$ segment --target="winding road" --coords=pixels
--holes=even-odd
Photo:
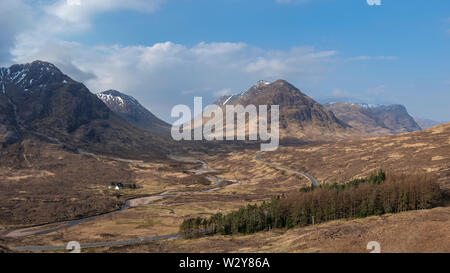
[[[117,214],[129,208],[145,204],[146,205],[170,197],[176,196],[176,194],[170,194],[165,191],[160,193],[144,197],[136,198],[128,200],[125,203],[119,210],[85,218],[80,219],[31,227],[8,230],[1,235],[4,237],[16,237],[44,235],[72,227],[87,221],[92,220],[109,215]],[[104,247],[122,245],[133,244],[152,241],[172,239],[180,237],[179,233],[173,234],[126,240],[107,242],[92,243],[81,245],[82,248]],[[192,170],[190,171],[197,175],[201,175],[220,172],[220,170],[210,169],[207,162],[200,160],[195,160],[187,158],[181,158],[170,155],[169,158],[176,161],[194,163],[203,163],[199,170]],[[66,246],[25,246],[21,247],[12,247],[12,250],[19,251],[30,251],[32,252],[66,250]],[[199,192],[207,192],[223,188],[221,186],[222,182],[231,182],[230,186],[240,184],[240,181],[226,179],[210,175],[206,178],[217,182],[213,186]],[[121,161],[131,163],[143,163],[142,161],[138,161],[116,158],[110,158],[89,153],[82,151],[78,152],[87,156],[106,158],[113,160]]]
[[[258,161],[269,166],[274,167],[279,169],[288,171],[294,173],[299,174],[303,176],[309,180],[313,186],[320,186],[320,185],[315,179],[315,178],[308,174],[304,172],[287,167],[269,162],[262,159],[261,158],[261,153],[263,152],[258,152],[255,158]]]
[[[134,239],[106,242],[102,242],[83,244],[80,245],[81,248],[88,248],[105,247],[125,245],[135,244],[160,240],[176,239],[181,237],[181,235],[177,233],[173,234]],[[95,216],[85,218],[61,223],[55,223],[62,226],[59,226],[34,233],[31,235],[38,235],[47,234],[74,226],[89,220],[91,220],[108,215],[116,214],[121,212],[130,207],[130,203],[142,198],[127,200],[120,210]],[[269,166],[284,170],[304,176],[311,182],[313,186],[320,186],[320,184],[310,175],[304,172],[280,165],[269,162],[261,159],[261,152],[258,152],[255,158],[258,161]],[[28,251],[33,252],[67,250],[67,246],[24,246],[22,247],[13,247],[12,250],[17,251]],[[218,170],[210,169],[208,167],[208,163],[204,161],[176,157],[171,155],[170,158],[180,162],[202,163],[200,170],[191,171],[197,175],[218,172]],[[202,192],[211,191],[220,188],[221,182],[225,181],[232,182],[232,184],[228,186],[240,184],[240,182],[217,177],[215,176],[209,176],[207,177],[218,182],[211,188],[201,191]],[[163,192],[149,197],[163,197],[158,200],[175,195]],[[88,153],[84,153],[85,155],[96,156]],[[116,157],[115,160],[119,160]],[[13,230],[13,232],[18,230]]]

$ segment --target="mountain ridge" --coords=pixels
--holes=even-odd
[[[378,105],[362,104],[352,103],[337,102],[333,103],[324,104],[324,107],[333,112],[337,117],[351,125],[353,127],[363,132],[373,135],[379,135],[398,134],[417,131],[421,129],[412,116],[410,116],[405,106],[399,104],[387,105]]]
[[[147,109],[140,104],[134,97],[127,95],[119,91],[111,89],[96,94],[98,98],[102,100],[111,110],[124,119],[135,126],[152,132],[161,134],[165,135],[169,134],[170,130],[170,125],[157,117]]]

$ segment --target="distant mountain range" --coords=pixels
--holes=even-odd
[[[14,65],[8,68],[0,68],[0,145],[5,148],[30,138],[59,143],[68,148],[85,150],[97,153],[134,157],[145,157],[152,158],[165,156],[169,148],[175,145],[168,137],[170,125],[159,119],[132,97],[115,90],[108,90],[94,95],[81,83],[75,81],[63,73],[53,64],[41,61],[31,63]],[[379,105],[340,103],[320,104],[286,81],[280,80],[271,83],[260,81],[243,93],[221,97],[214,103],[224,108],[228,105],[280,105],[280,137],[287,140],[316,141],[326,141],[380,135],[395,134],[420,130],[420,126],[408,113],[405,107],[400,105],[383,106]],[[435,124],[430,121],[420,121],[421,125],[426,128]]]
[[[444,123],[442,122],[441,122],[429,119],[415,117],[415,120],[418,125],[424,130],[438,125]]]
[[[136,99],[130,96],[120,92],[116,90],[106,90],[108,91],[101,92],[97,94],[97,97],[103,101],[112,111],[123,118],[130,123],[140,128],[147,130],[151,132],[158,133],[166,135],[170,133],[170,125],[163,121],[158,118],[148,110],[141,105]]]
[[[57,67],[50,63],[39,61],[31,63],[14,65],[8,68],[0,68],[0,143],[5,147],[31,137],[63,144],[69,147],[86,150],[97,153],[152,158],[163,156],[163,139],[155,135],[133,126],[110,110],[97,96],[93,94],[81,83],[75,81],[60,71]]]
[[[409,115],[406,109],[403,105],[380,105],[366,104],[344,103],[339,102],[337,103],[329,103],[325,105],[326,108],[334,113],[337,117],[360,131],[373,135],[382,135],[397,134],[421,130],[421,128],[416,122],[413,117]]]
[[[280,132],[281,138],[294,138],[309,141],[326,140],[387,135],[418,131],[423,129],[408,112],[404,105],[387,105],[358,103],[346,103],[340,102],[321,105],[284,80],[280,80],[272,83],[260,81],[245,92],[239,94],[222,96],[214,103],[223,108],[227,105],[247,105],[251,104],[280,105]],[[422,123],[425,129],[438,124],[428,120],[427,126]]]

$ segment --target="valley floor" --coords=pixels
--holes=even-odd
[[[186,171],[200,168],[200,164],[169,161],[149,162],[123,162],[60,151],[55,145],[41,148],[26,147],[25,151],[31,167],[22,170],[2,168],[0,173],[2,194],[0,210],[0,244],[11,248],[23,246],[59,246],[71,241],[78,241],[82,244],[126,240],[168,235],[177,233],[181,222],[186,218],[207,216],[218,212],[226,213],[251,203],[258,203],[280,194],[296,190],[311,183],[303,176],[268,166],[256,160],[258,149],[245,149],[213,151],[208,154],[190,154],[191,158],[206,161],[212,169],[224,170],[216,176],[239,182],[209,191],[214,181],[207,181],[206,176],[198,176]],[[179,239],[136,245],[98,249],[85,249],[87,251],[144,252],[367,252],[366,246],[369,241],[380,241],[383,252],[450,252],[450,208],[446,207],[425,211],[413,211],[400,214],[345,221],[337,221],[317,226],[281,231],[264,232],[248,236],[216,236],[192,240]],[[283,147],[274,153],[263,153],[261,159],[307,172],[312,175],[321,183],[347,180],[367,174],[380,168],[396,172],[425,172],[436,177],[442,189],[449,190],[450,123],[422,132],[405,135],[330,143]],[[134,206],[117,213],[93,219],[52,233],[33,236],[2,237],[6,229],[28,225],[65,221],[81,215],[83,217],[117,209],[126,199],[144,197]],[[137,184],[137,189],[117,192],[107,188],[112,181]],[[149,198],[162,192],[170,196],[166,198]]]

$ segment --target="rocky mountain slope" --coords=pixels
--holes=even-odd
[[[37,137],[43,140],[59,143],[72,148],[87,150],[96,153],[126,156],[137,155],[150,158],[162,156],[162,139],[133,126],[114,113],[82,84],[71,79],[52,64],[40,61],[36,61],[32,63],[14,65],[8,68],[0,68],[0,141],[3,147],[16,143],[30,136]]]
[[[226,105],[241,105],[245,106],[250,105],[280,105],[280,139],[298,139],[308,141],[319,141],[340,139],[350,137],[356,131],[341,120],[337,118],[334,114],[312,99],[291,84],[284,80],[279,80],[272,83],[261,81],[242,94],[221,97],[214,103],[225,109]]]
[[[156,117],[155,115],[145,108],[134,98],[116,90],[108,90],[96,94],[98,98],[102,100],[111,110],[124,119],[135,126],[152,132],[164,134],[169,134],[170,130],[170,125]]]
[[[405,107],[401,105],[373,105],[365,104],[343,103],[337,102],[339,103],[331,103],[324,105],[327,109],[331,111],[340,119],[362,132],[372,135],[382,135],[397,134],[422,130],[416,122],[408,113]]]

